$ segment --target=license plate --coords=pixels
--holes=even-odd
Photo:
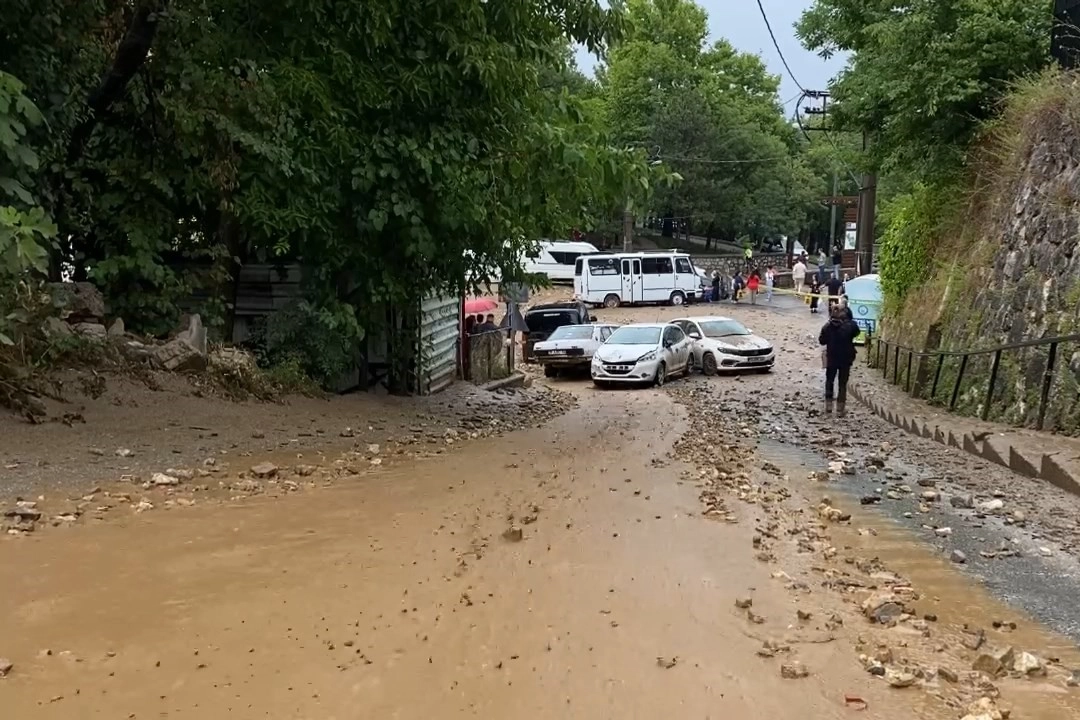
[[[548,354],[552,356],[566,356],[568,353],[565,351],[550,351]]]

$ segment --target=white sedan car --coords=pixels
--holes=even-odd
[[[584,324],[582,325],[566,325],[556,328],[546,339],[535,344],[532,351],[533,358],[544,368],[545,376],[554,377],[564,370],[589,369],[594,353],[618,326],[607,324]]]
[[[680,327],[692,341],[694,362],[707,375],[713,375],[721,371],[751,370],[769,373],[775,362],[775,352],[771,342],[754,334],[740,322],[731,318],[718,316],[705,316],[675,320],[672,322]]]
[[[681,328],[673,324],[659,323],[655,324],[632,324],[619,327],[594,354],[591,366],[591,374],[595,387],[602,388],[621,383],[630,383],[663,385],[667,378],[674,375],[689,375],[695,365],[691,340]]]

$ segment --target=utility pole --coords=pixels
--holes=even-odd
[[[632,252],[633,248],[633,216],[628,205],[624,211],[623,218],[623,252]]]
[[[837,206],[834,202],[830,207],[830,221],[829,244],[828,253],[832,253],[836,243]],[[839,189],[838,172],[834,166],[832,180],[832,197],[836,199]]]
[[[863,175],[859,195],[858,215],[856,245],[856,274],[861,275],[872,273],[873,264],[873,249],[875,237],[876,207],[876,189],[877,177],[876,173],[868,172]],[[863,133],[863,151],[867,150],[870,143],[869,134]]]

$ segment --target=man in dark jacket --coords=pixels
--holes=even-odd
[[[858,325],[847,317],[846,308],[837,305],[830,308],[830,319],[823,327],[819,336],[819,344],[824,347],[826,378],[825,394],[827,411],[831,411],[834,397],[834,387],[838,413],[843,414],[845,410],[848,383],[850,372],[856,354],[854,342],[860,331]],[[835,388],[838,380],[839,387]]]

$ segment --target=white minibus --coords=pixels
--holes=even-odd
[[[598,249],[590,243],[570,241],[563,242],[541,241],[534,255],[527,254],[523,259],[523,267],[527,273],[545,275],[550,281],[569,283],[573,281],[575,264],[580,256],[598,253]]]
[[[678,306],[699,299],[702,293],[702,283],[688,254],[674,251],[659,252],[605,253],[580,257],[576,262],[574,280],[575,298],[585,303],[612,308],[625,304],[668,303]]]

